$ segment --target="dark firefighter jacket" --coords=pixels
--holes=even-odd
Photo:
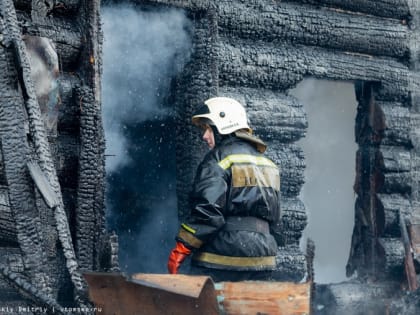
[[[194,250],[192,260],[193,264],[211,268],[234,270],[272,270],[275,266],[275,257],[278,245],[271,232],[275,231],[280,222],[280,203],[279,199],[280,181],[279,168],[261,153],[265,151],[265,144],[260,140],[246,133],[237,132],[235,136],[231,136],[225,139],[207,154],[199,166],[197,172],[190,197],[191,209],[190,216],[181,226],[177,239]]]

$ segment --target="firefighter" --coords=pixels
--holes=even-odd
[[[280,181],[279,168],[263,154],[266,149],[265,143],[252,134],[244,107],[234,99],[223,97],[215,97],[207,100],[192,118],[192,122],[203,129],[203,139],[211,150],[205,156],[198,168],[190,197],[190,213],[186,221],[181,224],[176,240],[176,245],[169,255],[168,272],[175,275],[183,262],[191,253],[191,273],[208,275],[217,281],[268,280],[275,265],[275,258],[278,247],[275,236],[279,234],[280,214]]]

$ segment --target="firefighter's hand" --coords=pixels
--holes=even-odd
[[[175,274],[177,273],[180,266],[187,256],[191,254],[191,250],[186,247],[183,243],[179,242],[177,242],[175,247],[171,252],[169,256],[168,263],[167,267],[170,274]]]

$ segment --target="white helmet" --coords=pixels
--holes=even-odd
[[[225,135],[241,129],[245,129],[252,130],[249,126],[246,112],[244,108],[240,103],[233,99],[225,97],[215,97],[209,99],[204,102],[205,103],[196,113],[192,118],[192,122],[197,125],[204,123],[207,123],[215,126],[220,134]]]

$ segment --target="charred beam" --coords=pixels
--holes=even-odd
[[[363,13],[367,15],[372,15],[389,18],[399,19],[403,20],[409,18],[411,14],[408,0],[336,0],[290,0],[293,2],[313,4],[314,5],[327,7],[331,9],[351,11],[357,13]]]
[[[199,130],[190,124],[190,119],[199,104],[209,97],[218,95],[218,68],[216,62],[216,53],[213,47],[215,47],[217,38],[217,22],[213,13],[211,12],[197,18],[192,40],[194,44],[194,52],[181,77],[179,78],[175,94],[179,96],[175,99],[176,116],[177,120],[176,131],[177,183],[178,206],[181,218],[188,213],[189,206],[188,197],[195,170],[207,150],[200,137]],[[188,149],[190,145],[198,149],[193,152]]]
[[[306,273],[306,259],[304,254],[300,250],[298,245],[287,245],[287,246],[279,248],[276,258],[276,268],[273,272],[273,279],[277,281],[291,281],[298,282],[304,280]]]
[[[384,137],[381,144],[389,145],[404,146],[408,148],[412,148],[411,132],[415,125],[412,119],[409,107],[396,106],[392,103],[378,102],[378,106],[379,105],[383,113],[386,125],[384,132]]]
[[[36,305],[40,305],[47,308],[49,312],[64,315],[65,313],[60,305],[53,299],[47,295],[38,288],[33,286],[29,281],[18,274],[12,271],[6,266],[0,264],[0,274],[8,283],[14,287],[25,296],[32,300]]]
[[[19,12],[18,17],[19,22],[24,34],[49,38],[54,42],[59,59],[61,70],[70,70],[74,71],[74,67],[78,63],[84,40],[82,34],[79,30],[80,29],[75,19],[69,19],[50,17],[45,18],[42,22],[34,23],[31,19],[30,13]]]
[[[17,245],[17,234],[15,218],[14,218],[10,204],[7,187],[2,187],[0,190],[0,238],[1,242],[5,242],[6,244],[10,244]]]
[[[33,152],[42,170],[46,175],[51,185],[59,200],[59,205],[54,208],[53,214],[56,226],[56,230],[63,249],[64,256],[66,257],[66,265],[76,290],[77,299],[84,295],[84,284],[78,269],[78,265],[76,260],[67,218],[64,208],[60,187],[46,132],[39,105],[36,96],[33,83],[31,78],[29,62],[25,45],[22,39],[15,10],[11,0],[4,0],[2,3],[1,12],[6,16],[8,35],[10,39],[15,45],[17,55],[22,71],[23,81],[19,83],[24,87],[28,94],[24,102],[25,108],[28,116],[29,130],[34,148]],[[15,117],[10,123],[16,123],[8,128],[10,133],[10,128],[16,128],[23,125],[23,122],[19,122],[19,117]],[[28,181],[27,176],[17,175],[21,180]],[[26,201],[15,205],[16,208],[21,208]],[[25,158],[30,154],[27,151],[20,159]],[[11,148],[7,148],[3,152],[12,150]],[[28,221],[23,218],[22,222]],[[19,141],[14,139],[16,144]],[[25,139],[22,143],[27,143]],[[20,134],[25,138],[27,136]],[[37,218],[35,214],[32,217]],[[11,114],[7,113],[6,117]]]
[[[301,200],[297,198],[288,198],[281,200],[282,220],[282,232],[283,242],[286,244],[293,244],[298,245],[304,229],[307,223],[307,218],[305,206]]]
[[[74,14],[79,9],[81,0],[48,0],[50,1],[45,1],[47,5],[47,10],[48,8],[47,14],[50,15],[56,13],[62,14],[65,13],[70,14],[68,13]],[[26,12],[30,12],[31,8],[32,0],[14,0],[15,5],[17,9],[21,10],[25,10]]]
[[[293,87],[306,76],[312,76],[337,80],[358,80],[380,82],[389,89],[387,93],[397,95],[409,95],[410,73],[407,67],[395,60],[383,57],[375,57],[343,52],[334,52],[319,48],[285,45],[281,47],[268,43],[262,47],[258,47],[245,40],[229,40],[225,38],[219,42],[218,52],[220,80],[220,84],[233,86],[262,87],[276,89],[287,89]]]
[[[99,134],[101,127],[102,129],[98,106],[94,100],[93,92],[90,88],[86,87],[77,90],[77,96],[80,100],[82,106],[80,131],[81,143],[79,161],[79,173],[77,177],[78,182],[77,201],[76,234],[76,244],[77,254],[80,265],[83,270],[91,270],[95,267],[96,247],[96,242],[90,242],[97,237],[96,231],[101,227],[102,213],[102,208],[97,208],[103,205],[103,201],[97,205],[97,195],[102,196],[103,179],[103,167],[104,151],[103,136]]]
[[[80,126],[80,122],[81,104],[77,100],[75,90],[77,87],[81,85],[80,79],[76,76],[72,74],[68,73],[64,73],[58,78],[59,84],[59,89],[60,101],[61,101],[59,109],[57,126],[58,134],[63,133],[72,134],[75,136],[79,136]]]
[[[401,245],[401,238],[378,238],[378,251],[379,259],[381,266],[379,267],[383,268],[383,272],[380,276],[381,278],[394,279],[397,281],[401,278],[403,274],[404,256],[404,249]]]
[[[384,172],[388,173],[397,172],[399,173],[404,172],[410,172],[411,168],[411,162],[412,160],[411,151],[404,147],[398,146],[391,146],[381,145],[380,150],[382,155],[383,161],[383,168]]]
[[[270,90],[246,88],[241,88],[219,87],[219,95],[231,97],[240,101],[247,108],[247,112],[255,132],[265,140],[275,139],[284,143],[296,141],[305,135],[308,124],[306,114],[302,105],[296,98]]]
[[[377,194],[378,197],[384,212],[384,222],[383,235],[387,235],[393,237],[400,237],[399,213],[399,209],[403,209],[405,214],[409,214],[413,211],[409,199],[403,195],[399,194]]]
[[[209,9],[213,4],[211,0],[133,0],[133,2],[141,4],[146,4],[162,5],[180,8],[187,9],[194,11],[204,11]],[[107,3],[111,3],[118,2],[115,0],[106,0],[103,2]]]
[[[275,162],[280,167],[281,185],[281,191],[283,196],[288,197],[296,197],[299,193],[304,183],[304,175],[305,163],[302,148],[295,144],[284,144],[274,141],[267,141],[268,147],[267,156]]]
[[[313,310],[314,315],[345,314],[386,314],[390,298],[395,297],[396,293],[400,291],[397,283],[386,282],[380,283],[368,283],[346,282],[335,284],[316,284],[314,289]]]
[[[409,53],[409,30],[407,24],[403,25],[401,21],[354,14],[337,10],[330,10],[281,2],[252,0],[244,2],[219,1],[219,32],[227,36],[238,36],[244,38],[260,38],[268,42],[281,42],[287,41],[296,44],[300,44],[374,55],[383,55],[395,57],[403,57]]]

